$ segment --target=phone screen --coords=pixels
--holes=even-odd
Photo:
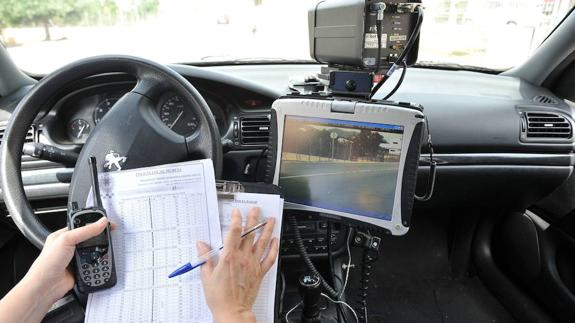
[[[77,246],[78,248],[99,247],[107,247],[108,245],[108,236],[107,227],[102,233],[97,236],[85,241],[78,244]]]
[[[73,216],[73,228],[77,228],[82,227],[89,224],[97,221],[104,216],[103,213],[95,211],[81,211]],[[101,247],[107,247],[109,242],[108,241],[108,227],[103,232],[96,236],[77,245],[78,248]]]

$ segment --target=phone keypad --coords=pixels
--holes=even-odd
[[[96,261],[92,263],[85,263],[81,264],[84,283],[88,286],[92,286],[96,287],[104,284],[109,282],[111,274],[111,269],[109,265],[109,261],[107,259],[107,255],[104,255]]]

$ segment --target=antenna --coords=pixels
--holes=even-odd
[[[98,177],[97,162],[96,157],[93,156],[89,158],[90,171],[91,175],[92,187],[94,203],[94,207],[101,208],[102,208],[102,202],[100,194],[99,183]]]

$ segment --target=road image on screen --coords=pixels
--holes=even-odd
[[[285,116],[279,184],[284,193],[286,201],[309,206],[376,218],[391,221],[400,160],[403,132],[403,126],[329,119],[292,116]]]

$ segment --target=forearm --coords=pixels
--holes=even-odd
[[[42,296],[46,294],[42,290],[43,288],[27,275],[0,301],[0,322],[40,322],[44,317],[53,303],[46,297]]]
[[[252,311],[248,311],[250,312],[236,313],[221,313],[223,314],[214,313],[214,322],[219,323],[257,323],[256,318]]]

